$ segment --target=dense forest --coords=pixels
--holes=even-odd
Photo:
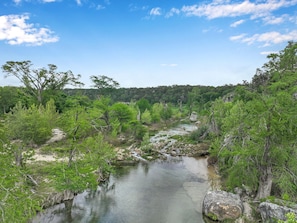
[[[6,76],[14,76],[22,82],[22,87],[0,86],[0,161],[2,168],[0,175],[0,222],[25,222],[43,207],[43,202],[48,193],[67,190],[77,193],[87,188],[95,188],[112,170],[112,164],[115,158],[115,147],[127,145],[132,142],[141,146],[150,133],[152,125],[165,127],[186,118],[194,111],[202,121],[197,141],[206,140],[210,143],[209,154],[216,161],[223,179],[222,186],[229,191],[233,191],[237,187],[250,187],[253,199],[258,200],[273,196],[297,202],[297,152],[296,148],[297,120],[297,43],[289,42],[285,49],[277,53],[269,54],[267,63],[257,70],[252,80],[235,86],[227,85],[218,87],[206,86],[163,86],[152,88],[120,88],[116,81],[106,76],[92,76],[94,89],[84,89],[79,76],[69,71],[60,73],[55,65],[49,64],[47,68],[34,69],[31,61],[9,61],[1,67]],[[37,151],[57,155],[65,162],[45,163],[32,162],[32,158]],[[52,130],[58,128],[67,135],[62,143],[46,144],[52,134]],[[75,87],[65,89],[69,84]],[[46,177],[45,181],[40,176]]]

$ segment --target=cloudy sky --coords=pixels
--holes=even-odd
[[[285,47],[288,41],[297,41],[297,0],[182,0],[169,0],[165,1],[149,0],[0,0],[0,66],[9,61],[31,60],[35,68],[47,67],[47,63],[58,65],[58,71],[65,71],[70,70],[76,74],[81,74],[86,87],[91,85],[89,75],[106,75],[119,82],[121,87],[149,87],[165,85],[210,85],[215,86],[240,83],[244,80],[250,81],[256,70],[267,61],[266,57],[268,53],[277,52]],[[17,80],[11,77],[4,78],[4,74],[0,70],[0,86],[9,85],[18,85]]]

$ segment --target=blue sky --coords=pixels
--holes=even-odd
[[[151,87],[167,85],[207,85],[216,86],[241,83],[244,79],[250,81],[256,70],[267,61],[266,57],[268,53],[277,52],[285,47],[288,41],[297,41],[297,0],[207,0],[203,1],[177,0],[39,0],[0,0],[0,66],[9,61],[31,60],[35,68],[46,67],[48,63],[58,65],[58,71],[65,71],[70,70],[75,74],[82,74],[81,81],[89,88],[92,84],[89,77],[93,75],[106,75],[119,82],[121,87]],[[0,72],[0,86],[11,85],[19,85],[18,81],[12,77],[4,78],[4,74]]]

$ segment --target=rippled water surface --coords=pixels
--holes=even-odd
[[[33,221],[35,223],[39,222],[64,223],[147,223],[202,223],[201,204],[204,196],[209,186],[208,179],[208,171],[205,159],[198,159],[185,157],[162,161],[154,162],[147,164],[138,163],[140,164],[131,167],[121,167],[116,174],[111,176],[108,185],[99,189],[95,192],[85,192],[77,196],[73,201],[58,205],[51,208],[41,215],[37,216]]]

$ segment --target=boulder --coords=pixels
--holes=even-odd
[[[213,220],[223,221],[226,220],[235,220],[239,218],[243,213],[244,209],[243,204],[238,195],[224,191],[208,191],[204,198],[203,203],[203,214]]]
[[[77,193],[75,193],[69,190],[66,190],[62,192],[56,192],[49,195],[43,203],[42,207],[45,208],[47,208],[55,205],[58,204],[62,203],[62,202],[74,199]]]
[[[285,215],[290,212],[296,213],[294,214],[297,215],[297,209],[288,208],[288,207],[268,202],[263,202],[259,204],[259,209],[263,222],[272,222],[276,220],[286,220],[286,216]]]
[[[191,122],[197,122],[198,116],[196,112],[192,112],[189,119],[190,119]]]
[[[57,128],[53,129],[52,130],[52,137],[45,143],[48,144],[49,144],[60,141],[66,138],[66,133],[61,130]]]

